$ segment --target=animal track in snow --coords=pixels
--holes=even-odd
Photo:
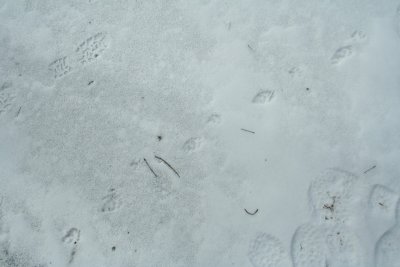
[[[207,123],[212,124],[219,124],[221,121],[221,116],[218,114],[216,113],[211,114],[208,118]]]
[[[199,137],[191,137],[193,138],[189,138],[184,144],[182,148],[186,153],[192,153],[198,150],[199,150],[203,143],[203,139]]]
[[[53,61],[53,62],[49,64],[49,70],[54,73],[53,74],[55,79],[60,78],[66,75],[71,72],[72,68],[69,62],[69,58],[67,56],[63,56],[65,57],[62,57]]]
[[[293,67],[289,69],[288,72],[289,74],[293,76],[300,75],[302,71],[301,70],[299,67]]]
[[[292,266],[289,255],[285,250],[282,245],[280,241],[276,238],[272,236],[265,233],[259,233],[256,237],[250,244],[248,255],[250,261],[254,267],[288,267]]]
[[[357,30],[353,32],[350,36],[352,41],[355,42],[359,43],[365,41],[367,38],[367,36],[363,31]]]
[[[11,91],[12,84],[8,82],[4,82],[0,89],[0,115],[10,110],[12,107],[15,97],[15,96]]]
[[[76,228],[73,228],[69,229],[62,239],[63,242],[70,245],[75,245],[79,241],[80,235],[80,231]]]
[[[121,204],[115,191],[115,189],[110,189],[109,191],[110,193],[103,197],[103,203],[101,207],[101,211],[104,212],[112,212],[119,208],[121,205]]]
[[[91,62],[100,56],[107,47],[108,46],[106,40],[106,34],[102,32],[100,32],[88,38],[84,41],[77,47],[75,51],[78,57],[78,62],[84,65]]]
[[[351,209],[353,202],[352,194],[355,187],[356,177],[353,175],[344,171],[334,170],[328,170],[318,178],[311,182],[309,189],[309,199],[310,205],[313,209],[315,218],[322,222],[326,221],[338,223],[343,223],[352,215]]]
[[[331,63],[335,65],[339,65],[340,64],[350,57],[354,53],[356,48],[357,48],[363,43],[367,40],[367,36],[363,31],[359,30],[355,30],[350,36],[349,40],[347,40],[347,44],[340,47],[335,51],[331,58]]]
[[[62,239],[63,242],[70,247],[71,247],[71,251],[69,259],[68,263],[69,262],[70,264],[74,260],[75,254],[76,256],[78,242],[80,238],[80,230],[79,230],[76,228],[72,228],[68,230],[68,231]]]
[[[395,216],[396,205],[399,198],[397,194],[385,186],[381,185],[374,185],[371,191],[369,198],[369,205],[370,211],[380,217],[384,216],[389,217]]]
[[[135,170],[139,169],[140,166],[142,162],[142,159],[140,158],[134,158],[130,163],[129,165]]]
[[[332,65],[333,64],[339,64],[352,55],[353,51],[353,47],[351,45],[347,45],[341,47],[336,50],[331,58]]]
[[[253,96],[252,103],[259,104],[263,104],[267,102],[270,102],[274,96],[274,91],[270,90],[259,91],[254,97]]]

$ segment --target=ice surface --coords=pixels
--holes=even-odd
[[[399,154],[400,146],[400,2],[363,0],[347,1],[270,1],[194,0],[190,1],[100,0],[0,0],[0,267],[82,266],[86,267],[179,266],[370,267],[400,266],[399,202],[400,184]]]

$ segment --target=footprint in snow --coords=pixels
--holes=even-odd
[[[272,236],[265,233],[258,233],[256,237],[250,244],[248,253],[248,257],[251,263],[255,267],[291,267],[292,265],[289,254],[286,251],[280,241],[276,238]]]
[[[80,43],[76,48],[74,53],[70,55],[63,56],[55,60],[48,65],[48,68],[54,78],[57,79],[64,77],[71,73],[72,71],[80,66],[84,66],[94,61],[100,57],[108,47],[108,35],[103,32],[99,32],[89,37]]]
[[[15,97],[15,96],[12,90],[12,83],[10,82],[4,82],[0,88],[0,115],[7,112],[12,109],[14,103]]]
[[[396,212],[396,224],[390,229],[385,233],[383,235],[378,241],[375,247],[375,267],[383,267],[381,266],[389,267],[398,267],[400,262],[400,202],[398,202]]]
[[[362,249],[359,238],[349,229],[344,225],[337,225],[329,228],[319,224],[308,223],[299,227],[296,231],[293,237],[291,246],[293,262],[295,267],[357,267],[365,266],[362,260]]]
[[[399,198],[397,194],[393,191],[385,186],[381,185],[374,185],[371,191],[369,198],[369,212],[374,215],[380,218],[385,218],[390,219],[395,218],[396,205]]]
[[[52,72],[55,79],[61,78],[65,76],[71,72],[73,68],[71,65],[70,58],[66,56],[64,56],[55,60],[49,64],[48,69]]]
[[[356,185],[357,179],[353,174],[340,170],[328,170],[311,182],[308,192],[309,204],[313,211],[313,218],[322,223],[344,223],[350,219],[354,214],[352,211],[352,207],[355,201],[353,194]]]
[[[89,37],[80,44],[78,46],[75,51],[76,55],[79,58],[77,59],[80,64],[85,65],[93,61],[102,55],[104,51],[108,48],[108,45],[107,34],[103,32],[99,32],[99,33]]]
[[[310,224],[306,224],[299,227],[296,231],[292,239],[291,246],[291,251],[293,262],[295,267],[320,267],[325,266],[326,260],[326,250],[324,242],[324,229],[316,225]]]
[[[350,173],[339,170],[328,170],[315,180],[311,182],[309,189],[309,203],[313,211],[312,220],[308,223],[299,227],[294,234],[291,245],[293,262],[295,267],[315,267],[319,266],[342,267],[347,267],[364,266],[363,253],[361,243],[358,237],[346,224],[353,215],[354,201],[355,203],[354,195],[357,178]]]

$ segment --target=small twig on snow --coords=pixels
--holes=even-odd
[[[148,167],[155,177],[159,177],[157,175],[151,167],[150,165],[144,157],[144,161]]]
[[[181,176],[179,174],[167,161],[160,157],[155,155],[155,158],[159,160],[160,160],[165,164],[179,177]]]
[[[253,131],[248,130],[243,128],[241,128],[241,130],[247,132],[255,134],[255,132]]]
[[[248,211],[246,210],[248,209],[244,209],[247,214],[251,215],[255,215],[258,211],[258,209],[257,209],[252,213]]]
[[[365,171],[364,170],[364,174],[365,174],[370,171],[374,169],[375,167],[376,169],[376,165],[374,165],[368,169]]]

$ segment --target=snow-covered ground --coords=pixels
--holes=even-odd
[[[353,267],[400,267],[400,2],[367,0],[246,1],[232,0],[0,0],[0,267],[46,267],[57,266],[109,267],[158,266]]]

